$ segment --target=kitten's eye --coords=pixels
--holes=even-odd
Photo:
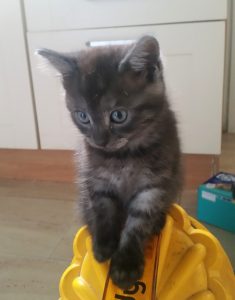
[[[115,123],[120,123],[118,124],[125,122],[125,121],[127,118],[127,112],[124,110],[116,110],[112,112],[110,117],[111,121]]]
[[[77,121],[78,120],[80,123],[87,124],[91,121],[90,120],[88,114],[84,112],[80,111],[76,111],[74,114]]]

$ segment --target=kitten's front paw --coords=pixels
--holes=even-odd
[[[95,258],[98,262],[104,262],[110,259],[113,254],[116,250],[118,246],[118,244],[117,243],[113,241],[109,241],[106,243],[101,243],[103,244],[96,242],[98,241],[94,241],[93,244],[93,251]]]
[[[155,224],[155,234],[158,235],[160,234],[165,225],[166,221],[166,214],[164,213],[160,214],[159,214]]]
[[[122,289],[127,289],[134,285],[136,281],[140,279],[142,277],[144,269],[144,261],[143,257],[126,257],[121,253],[117,252],[112,258],[110,269],[110,275],[113,282],[117,286]]]

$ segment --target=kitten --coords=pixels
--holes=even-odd
[[[121,288],[128,288],[142,276],[144,268],[144,248],[147,241],[155,234],[159,234],[164,225],[167,212],[171,204],[177,197],[181,184],[180,147],[174,114],[169,107],[163,75],[163,67],[160,59],[158,42],[154,37],[145,36],[134,44],[126,46],[112,47],[100,47],[69,54],[62,54],[46,49],[39,50],[39,54],[46,58],[60,73],[66,94],[67,107],[75,124],[84,137],[78,149],[78,163],[80,190],[80,203],[85,221],[93,238],[93,248],[95,257],[100,263],[111,258],[110,272],[113,282]]]

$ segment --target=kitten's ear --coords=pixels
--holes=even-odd
[[[62,54],[52,50],[46,49],[42,48],[44,49],[40,49],[36,50],[36,54],[40,55],[46,59],[60,74],[64,76],[68,75],[72,73],[77,69],[77,65],[75,59],[65,54]]]
[[[121,72],[129,70],[131,70],[138,73],[139,72],[144,72],[142,71],[150,72],[148,71],[153,72],[161,65],[160,62],[160,55],[159,44],[157,40],[153,37],[151,36],[144,36],[138,41],[133,46],[127,53],[120,63],[119,66],[119,71]]]

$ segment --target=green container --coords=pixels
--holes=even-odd
[[[234,193],[235,175],[227,173],[220,172],[208,180],[203,184],[199,186],[198,191],[198,201],[197,216],[199,220],[216,226],[221,228],[235,233],[235,206]]]

